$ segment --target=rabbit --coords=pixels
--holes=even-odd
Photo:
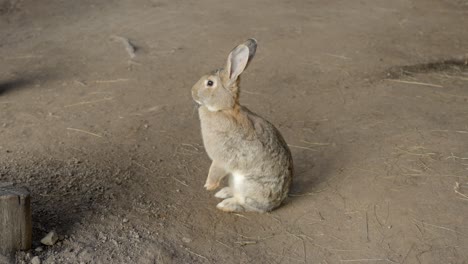
[[[216,207],[221,210],[227,212],[268,212],[278,207],[287,196],[292,182],[293,174],[293,162],[291,152],[281,134],[272,124],[240,104],[239,99],[240,90],[239,86],[240,76],[254,56],[256,51],[257,43],[256,39],[249,39],[244,43],[239,45],[230,52],[225,67],[214,71],[210,74],[203,76],[191,89],[193,100],[197,103],[203,141],[207,153],[212,162],[204,188],[208,190],[214,190],[219,187],[221,180],[229,174],[229,185],[216,193],[215,197],[223,199]]]

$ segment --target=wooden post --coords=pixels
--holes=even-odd
[[[28,250],[31,248],[32,240],[32,224],[31,215],[30,196],[29,192],[26,188],[14,186],[8,186],[0,187],[0,254],[6,255],[10,255],[19,250]]]

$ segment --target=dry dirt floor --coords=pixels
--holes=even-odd
[[[33,211],[33,249],[10,258],[2,257],[0,262],[29,263],[35,255],[44,263],[344,263],[468,263],[468,0],[315,0],[311,1],[119,0],[100,1],[46,0],[2,0],[0,4],[0,182],[26,185],[31,190]],[[241,102],[276,125],[292,149],[296,173],[290,196],[281,208],[266,214],[227,214],[216,209],[217,199],[203,188],[210,162],[203,148],[197,113],[189,90],[201,75],[223,65],[230,49],[250,37],[256,38],[259,44],[255,58],[243,76]],[[60,238],[54,246],[41,246],[39,240],[51,230],[56,230]],[[124,44],[126,38],[137,48],[132,59]]]

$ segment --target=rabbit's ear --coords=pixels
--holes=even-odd
[[[249,39],[244,43],[239,45],[230,52],[232,53],[229,54],[226,66],[226,71],[230,84],[234,83],[242,72],[245,70],[248,64],[252,59],[255,55],[257,43],[255,39]]]

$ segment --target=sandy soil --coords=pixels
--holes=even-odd
[[[124,0],[120,1],[2,0],[0,6],[0,181],[27,185],[33,194],[34,250],[15,255],[11,263],[29,263],[34,255],[44,263],[393,263],[468,263],[468,85],[467,46],[468,4],[467,0],[256,1],[240,0],[236,1]],[[210,162],[203,149],[198,119],[190,93],[191,86],[203,74],[222,65],[230,49],[249,37],[255,37],[259,43],[256,57],[243,77],[241,102],[277,126],[291,147],[297,172],[290,197],[282,207],[269,214],[227,214],[215,209],[217,199],[203,188]],[[60,241],[52,247],[41,246],[39,240],[52,229],[60,235]],[[112,36],[128,38],[137,48],[135,57],[131,60],[122,43]]]

